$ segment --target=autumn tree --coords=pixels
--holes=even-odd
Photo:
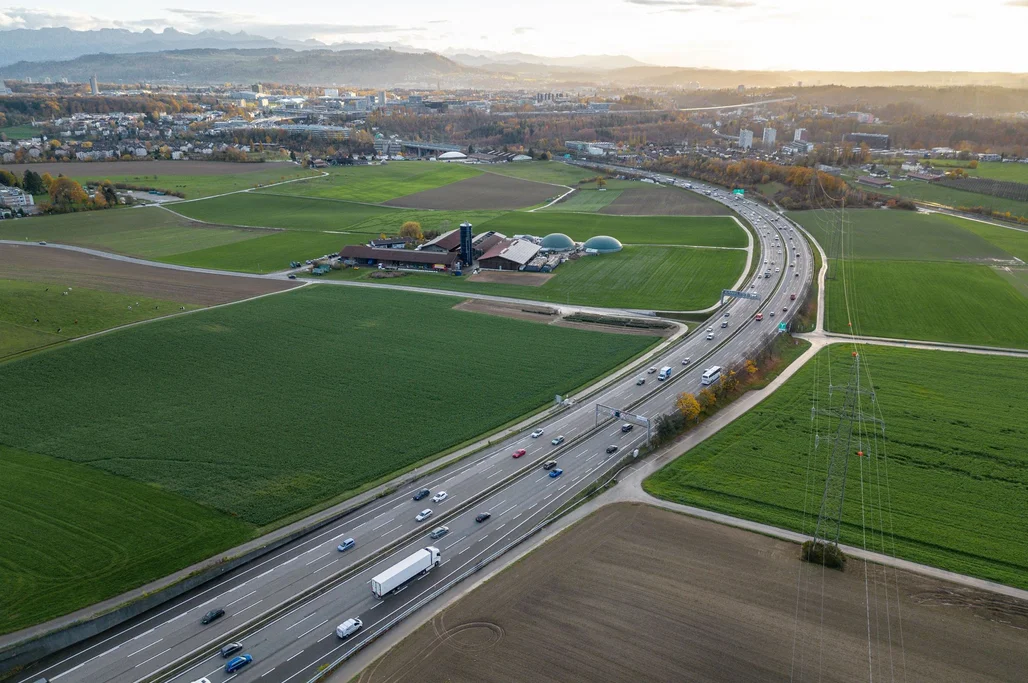
[[[76,207],[83,205],[87,200],[88,196],[79,183],[67,177],[61,176],[52,182],[49,189],[50,203],[53,211],[60,212],[74,211]]]
[[[105,180],[100,186],[97,191],[97,195],[102,194],[108,206],[116,206],[118,203],[118,199],[116,191],[113,185],[109,180]]]
[[[54,178],[48,173],[44,173],[41,177],[45,192],[48,192],[54,181]]]
[[[0,185],[11,187],[20,187],[21,184],[17,176],[13,173],[4,169],[0,169]]]
[[[605,188],[607,184],[605,179],[601,177],[596,179],[596,183],[597,189],[601,189]]]
[[[699,393],[698,400],[699,405],[705,410],[711,410],[716,406],[717,398],[714,392],[707,388],[703,388]]]
[[[416,221],[407,221],[402,226],[399,233],[401,237],[409,237],[417,241],[424,239],[424,235],[420,223]]]
[[[701,411],[701,407],[694,394],[690,393],[680,393],[676,400],[676,407],[687,421],[692,421],[697,419]]]
[[[747,359],[744,366],[745,371],[752,377],[758,372],[758,368],[755,362],[751,359]]]

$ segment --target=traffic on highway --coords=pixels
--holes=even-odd
[[[813,279],[813,258],[806,239],[785,217],[760,204],[701,183],[651,173],[652,178],[704,194],[733,208],[752,226],[756,242],[749,276],[739,288],[758,298],[732,298],[684,338],[634,370],[495,446],[452,464],[130,622],[31,667],[19,681],[30,683],[45,675],[50,681],[110,681],[129,683],[157,680],[221,682],[231,680],[308,681],[323,667],[353,653],[396,622],[514,544],[645,444],[648,429],[613,418],[606,406],[652,419],[671,410],[679,392],[695,392],[715,380],[710,369],[736,366],[765,343],[790,319]]]

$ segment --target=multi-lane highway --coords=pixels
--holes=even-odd
[[[646,437],[641,426],[624,433],[616,420],[596,424],[596,403],[622,408],[652,418],[669,411],[678,393],[702,389],[700,378],[705,367],[738,365],[773,332],[779,322],[789,318],[812,279],[813,259],[806,242],[782,216],[756,203],[725,196],[722,191],[693,182],[693,191],[717,193],[713,198],[730,205],[754,226],[761,249],[754,276],[744,287],[761,299],[735,299],[648,366],[673,368],[672,380],[663,382],[643,368],[497,446],[445,468],[259,560],[116,629],[28,669],[20,679],[29,683],[44,675],[52,681],[113,681],[125,683],[165,679],[179,681],[307,681],[324,665],[355,649],[412,606],[521,536],[603,475]],[[400,559],[429,544],[441,549],[442,565],[383,600],[372,595],[370,578]],[[224,673],[224,660],[214,649],[232,640],[240,640],[254,662],[233,675]],[[351,617],[362,619],[363,628],[344,642],[335,636],[336,625]],[[412,493],[422,487],[449,494],[443,502],[413,501]],[[225,615],[205,626],[200,618],[213,607],[225,609]],[[564,473],[553,479],[540,465],[552,457]],[[355,538],[355,547],[343,553],[335,548],[345,538]],[[434,541],[427,535],[442,524],[450,531]],[[414,517],[425,508],[434,512],[420,523]],[[482,511],[492,514],[486,522],[475,521]],[[538,427],[545,433],[534,439],[529,433]],[[522,447],[527,454],[515,459],[511,454]],[[559,435],[566,439],[557,446],[550,441]]]

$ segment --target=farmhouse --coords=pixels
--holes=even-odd
[[[890,179],[884,178],[879,178],[868,176],[859,176],[856,182],[873,187],[882,188],[887,188],[892,187]]]
[[[395,268],[436,271],[446,271],[455,268],[459,261],[458,254],[451,252],[445,253],[385,248],[377,248],[360,245],[347,245],[340,252],[340,256],[346,263],[356,265],[380,265],[386,268]]]

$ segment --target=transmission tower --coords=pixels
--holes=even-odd
[[[848,383],[842,387],[829,386],[828,408],[814,410],[828,419],[830,434],[827,438],[828,464],[824,489],[813,539],[813,553],[804,552],[808,559],[812,556],[823,558],[827,552],[837,553],[845,500],[847,475],[851,459],[864,457],[873,458],[877,456],[876,440],[870,430],[880,430],[884,438],[884,422],[876,416],[876,399],[873,390],[861,388],[860,355],[854,351],[853,364]],[[838,391],[843,395],[837,406],[833,404],[833,397]],[[820,444],[820,435],[815,435],[815,450]]]

